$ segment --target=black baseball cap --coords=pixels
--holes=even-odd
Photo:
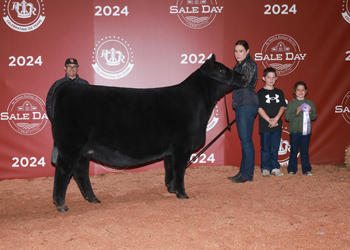
[[[76,59],[74,58],[69,58],[65,61],[65,65],[71,64],[75,64],[78,65],[78,63]]]

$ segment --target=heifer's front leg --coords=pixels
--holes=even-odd
[[[178,198],[183,199],[189,198],[187,195],[185,191],[184,182],[184,177],[186,169],[187,163],[188,158],[189,160],[190,154],[191,153],[186,154],[182,153],[174,156],[172,156],[173,162],[174,178],[173,183],[175,191],[175,192]]]
[[[177,193],[175,192],[174,183],[174,171],[173,167],[172,158],[171,156],[165,156],[164,158],[165,176],[165,184],[167,188],[169,193]]]
[[[63,212],[68,211],[68,208],[65,203],[66,192],[70,179],[72,175],[72,166],[71,168],[67,167],[63,167],[61,166],[65,166],[59,158],[55,169],[54,185],[53,194],[53,201],[56,206],[56,207],[59,212]]]
[[[185,191],[184,182],[184,176],[186,168],[186,164],[183,164],[179,165],[175,165],[174,171],[175,171],[174,187],[175,191],[176,194],[178,198],[183,199],[189,198],[186,193]]]
[[[89,177],[89,158],[82,157],[84,158],[80,159],[78,163],[76,168],[74,168],[73,173],[74,178],[84,198],[85,199],[92,203],[100,203],[100,202],[93,192],[91,184]]]

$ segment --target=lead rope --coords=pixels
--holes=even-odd
[[[226,94],[224,97],[225,102],[226,114],[227,122],[228,124],[226,128],[222,131],[209,143],[194,157],[188,162],[187,167],[187,168],[195,161],[200,157],[200,155],[204,153],[219,137],[227,130],[229,130],[230,132],[231,127],[236,120],[234,119],[230,124],[229,119],[228,112],[226,102]]]
[[[228,112],[226,100],[226,93],[224,96],[225,105],[226,113],[227,122],[228,126],[228,130],[230,131],[231,129],[231,125],[230,125]]]

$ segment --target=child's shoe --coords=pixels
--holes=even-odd
[[[267,169],[263,169],[262,173],[262,177],[270,177],[270,171]]]
[[[275,168],[275,169],[272,170],[271,173],[272,174],[276,176],[282,176],[285,174],[281,172],[280,169]]]
[[[307,176],[312,176],[314,175],[310,172],[312,171],[309,171],[304,174]]]

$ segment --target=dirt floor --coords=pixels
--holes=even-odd
[[[164,183],[164,168],[156,169],[144,172],[122,172],[91,177],[91,182],[97,197],[101,200],[102,204],[91,204],[83,199],[73,179],[68,188],[66,202],[70,211],[63,213],[58,213],[52,202],[53,177],[28,180],[5,180],[0,182],[0,249],[228,249],[350,249],[350,173],[345,167],[329,166],[313,166],[314,177],[305,176],[299,171],[295,176],[287,175],[280,177],[261,177],[260,169],[256,167],[254,181],[237,185],[226,178],[237,173],[238,168],[230,166],[199,166],[187,169],[185,179],[186,191],[190,198],[186,200],[177,199],[175,195],[167,193]],[[283,166],[282,171],[287,172]]]

